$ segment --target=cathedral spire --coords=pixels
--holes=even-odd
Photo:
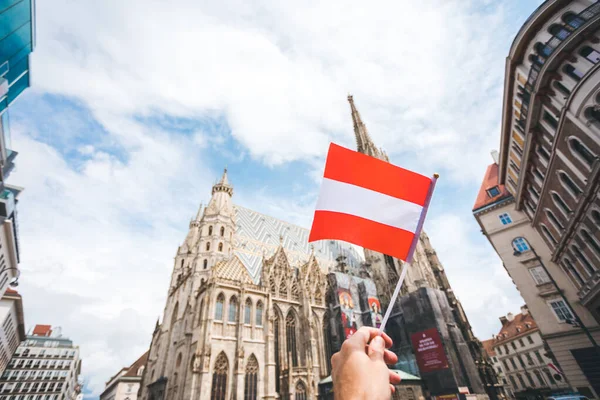
[[[377,148],[373,142],[364,123],[363,122],[359,113],[354,103],[353,96],[348,94],[348,100],[350,104],[355,136],[357,145],[357,151],[364,154],[389,162],[387,155],[383,150]]]
[[[202,217],[203,209],[203,204],[201,201],[196,217],[196,221],[200,221]]]
[[[375,154],[370,154],[372,150],[378,151],[371,139],[365,124],[364,124],[358,111],[354,103],[353,96],[348,94],[348,100],[350,104],[352,117],[354,126],[354,130],[357,146],[357,150],[362,153],[370,155],[374,155]]]
[[[212,191],[213,197],[216,192],[223,192],[227,193],[230,197],[233,195],[233,188],[229,183],[227,173],[227,168],[224,168],[224,171],[220,181],[216,184],[213,187]]]

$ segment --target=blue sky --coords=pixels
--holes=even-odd
[[[517,311],[522,301],[470,212],[486,166],[492,162],[488,152],[498,146],[504,61],[513,36],[540,1],[471,2],[462,0],[384,1],[355,3],[310,1],[295,5],[269,0],[251,2],[178,1],[167,9],[161,1],[62,2],[37,3],[37,47],[32,59],[33,85],[10,109],[13,144],[19,155],[11,183],[25,186],[19,202],[25,312],[28,328],[37,322],[57,325],[81,347],[87,398],[97,397],[109,377],[136,359],[147,348],[156,318],[162,314],[173,257],[200,202],[209,200],[211,186],[220,176],[224,166],[228,166],[237,204],[308,227],[311,219],[328,142],[354,147],[352,124],[346,95],[351,92],[375,142],[387,151],[393,163],[427,174],[441,174],[425,228],[470,319],[476,334],[484,340],[499,330],[498,316]]]

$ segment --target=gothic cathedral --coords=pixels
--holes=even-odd
[[[385,255],[366,250],[361,255],[354,246],[334,241],[320,241],[311,246],[307,242],[308,230],[250,210],[232,203],[233,189],[225,169],[220,181],[213,186],[211,200],[190,223],[188,235],[177,251],[162,321],[155,326],[140,394],[142,400],[174,400],[285,399],[304,400],[317,398],[319,381],[330,375],[329,359],[333,350],[330,336],[328,302],[328,273],[334,270],[342,257],[346,266],[344,274],[367,277],[373,281],[384,311],[401,271],[402,262]],[[443,270],[424,232],[418,244],[413,264],[401,292],[408,293],[423,287],[444,291],[453,296]],[[388,161],[387,154],[374,146],[349,95],[358,151]],[[447,298],[456,307],[457,299]]]

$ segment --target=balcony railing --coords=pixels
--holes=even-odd
[[[571,32],[567,35],[564,34],[564,31],[552,36],[540,49],[541,54],[536,55],[528,74],[527,81],[524,87],[520,112],[520,117],[516,122],[525,130],[529,113],[529,102],[540,72],[545,61],[565,39],[582,27],[586,22],[600,13],[600,1],[598,1],[580,12],[576,17],[582,20],[576,27],[568,24],[561,24],[565,30]]]

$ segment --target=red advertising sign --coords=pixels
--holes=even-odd
[[[343,327],[344,327],[345,337],[348,338],[354,334],[357,330],[356,317],[354,313],[354,303],[350,291],[346,289],[340,288],[338,290],[338,297],[340,305],[341,315]]]
[[[372,321],[374,327],[378,328],[381,326],[382,318],[381,307],[380,303],[378,299],[374,297],[368,297],[368,303],[371,315]]]
[[[448,368],[448,363],[442,343],[437,328],[432,328],[427,330],[415,333],[411,335],[411,341],[416,357],[418,366],[421,373],[427,373],[443,369]]]

